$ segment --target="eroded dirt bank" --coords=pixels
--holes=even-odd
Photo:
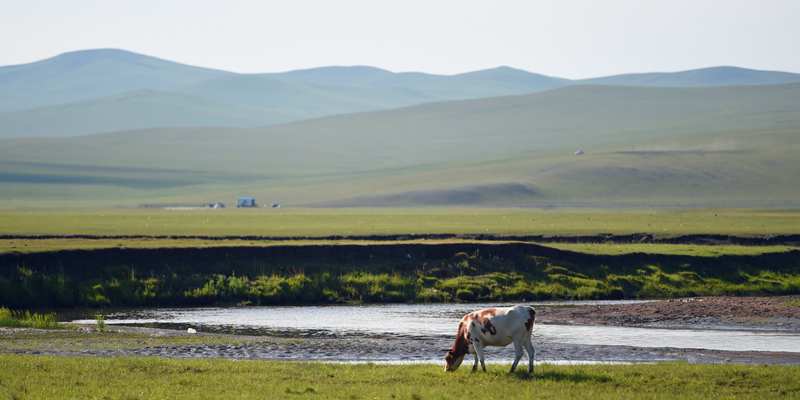
[[[366,303],[526,302],[549,300],[567,300],[668,298],[709,295],[794,295],[800,292],[800,250],[752,255],[723,255],[716,257],[638,253],[614,255],[587,254],[520,242],[490,243],[387,243],[365,245],[352,244],[255,247],[165,248],[158,249],[120,248],[0,254],[0,304],[17,308],[124,307],[254,304],[263,305]]]

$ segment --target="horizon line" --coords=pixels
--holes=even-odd
[[[0,65],[0,69],[18,67],[43,62],[72,54],[109,51],[132,54],[138,56],[151,58],[187,66],[241,75],[254,75],[279,74],[330,68],[368,68],[396,74],[423,74],[437,76],[458,76],[472,73],[502,69],[509,69],[549,78],[570,81],[577,81],[606,78],[627,75],[662,74],[673,74],[714,69],[730,68],[751,71],[777,73],[800,74],[800,72],[776,69],[759,69],[734,65],[720,64],[696,67],[685,69],[623,72],[605,75],[577,78],[566,78],[561,76],[537,72],[501,63],[497,66],[454,73],[437,73],[420,70],[394,70],[374,65],[364,64],[329,64],[284,70],[253,72],[243,72],[199,65],[148,54],[122,48],[110,47],[98,47],[73,50],[62,52],[55,55],[23,63]]]

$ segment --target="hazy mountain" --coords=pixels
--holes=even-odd
[[[0,162],[16,166],[12,178],[15,183],[74,166],[92,167],[99,171],[80,175],[109,177],[106,168],[155,168],[176,171],[170,182],[196,176],[194,171],[233,176],[251,175],[251,182],[222,190],[217,187],[234,184],[226,179],[208,178],[208,188],[170,191],[170,199],[199,198],[203,190],[219,193],[241,190],[288,199],[296,203],[374,205],[462,203],[519,205],[542,204],[622,204],[681,205],[735,204],[743,206],[795,204],[800,191],[792,181],[800,171],[800,84],[699,88],[658,88],[595,86],[574,86],[526,95],[425,104],[400,109],[336,116],[255,129],[215,128],[184,128],[154,129],[58,139],[17,139],[0,141]],[[24,163],[40,166],[35,175]],[[587,152],[582,156],[571,155],[578,147]],[[757,195],[769,192],[769,200]]]
[[[800,82],[800,74],[776,71],[765,71],[727,66],[720,66],[676,72],[627,74],[581,80],[580,83],[587,84],[621,85],[630,86],[688,87],[707,86],[765,85]]]
[[[69,136],[123,130],[176,126],[208,126],[257,127],[340,114],[381,110],[449,100],[472,99],[539,92],[577,84],[608,84],[628,86],[679,86],[683,87],[775,84],[800,80],[800,74],[727,67],[718,67],[671,73],[630,74],[576,81],[536,74],[508,67],[502,67],[453,75],[438,75],[414,72],[397,73],[369,66],[350,66],[326,67],[267,74],[240,74],[185,65],[121,50],[101,49],[67,53],[45,60],[28,64],[0,67],[0,137]]]
[[[230,74],[229,72],[190,66],[122,50],[112,49],[99,49],[70,52],[33,63],[0,67],[0,111],[12,111],[85,100],[121,94],[129,91],[148,90],[168,91],[179,87]]]
[[[449,76],[415,73],[396,73],[371,67],[328,67],[267,74],[240,74],[189,66],[121,50],[102,49],[67,53],[45,60],[28,64],[0,67],[0,137],[41,136],[69,136],[119,130],[172,126],[220,125],[235,127],[254,127],[337,114],[378,110],[436,101],[524,93],[556,87],[566,81],[508,68],[503,68]],[[158,115],[149,116],[142,113],[151,111]]]

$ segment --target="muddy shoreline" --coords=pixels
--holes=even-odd
[[[538,317],[537,322],[548,324],[579,325],[600,325],[656,328],[746,330],[786,332],[800,332],[800,296],[750,297],[738,297],[722,296],[673,299],[631,304],[564,306],[537,306]]]
[[[332,334],[297,337],[278,333],[254,335],[244,331],[232,334],[207,331],[191,334],[177,326],[173,329],[112,325],[108,327],[109,333],[98,334],[91,323],[78,327],[78,333],[97,343],[114,340],[114,334],[162,338],[195,338],[198,342],[190,344],[139,345],[74,347],[53,345],[45,337],[74,334],[75,330],[47,331],[0,328],[0,335],[7,345],[1,352],[20,354],[77,355],[86,356],[146,356],[176,358],[210,358],[345,362],[438,362],[452,343],[448,335],[413,336],[393,335],[348,335]],[[537,325],[590,325],[649,328],[744,330],[790,334],[800,333],[800,296],[775,297],[711,297],[678,299],[624,304],[576,305],[537,305]],[[640,347],[625,345],[597,345],[566,343],[533,333],[539,362],[644,362],[683,361],[692,363],[800,364],[800,352],[766,351],[735,351],[666,347]],[[511,346],[504,348],[491,348],[487,356],[492,363],[505,363],[514,357]],[[12,342],[24,334],[28,338],[42,335],[40,345],[15,347]]]
[[[132,356],[175,358],[211,358],[264,360],[340,362],[411,363],[418,362],[439,363],[450,344],[450,338],[433,337],[429,338],[374,338],[354,337],[287,339],[272,337],[199,333],[207,338],[223,337],[235,342],[228,344],[215,343],[184,345],[168,345],[132,348],[88,349],[62,349],[50,346],[35,348],[12,349],[3,352],[14,354],[105,357]],[[681,361],[694,364],[800,364],[800,353],[747,351],[727,351],[662,347],[658,348],[627,346],[589,345],[570,344],[548,341],[534,335],[537,363],[641,363]],[[150,328],[117,326],[110,329],[111,332],[130,333],[152,336],[188,336],[187,332]],[[513,350],[510,346],[503,348],[491,348],[487,350],[487,359],[491,365],[508,364],[513,357]]]

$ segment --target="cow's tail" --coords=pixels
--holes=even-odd
[[[529,332],[532,331],[535,321],[536,316],[536,312],[534,308],[531,306],[527,306],[528,310],[529,316],[525,324],[526,328]]]

